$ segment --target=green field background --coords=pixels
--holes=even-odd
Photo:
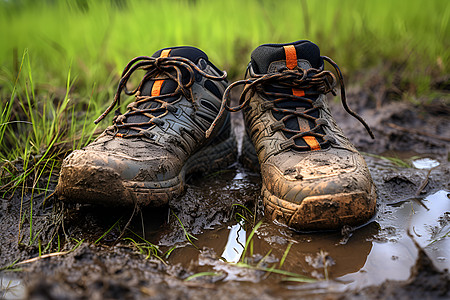
[[[241,77],[252,50],[262,43],[274,43],[308,39],[318,44],[325,55],[330,56],[340,64],[345,73],[357,69],[365,68],[387,61],[408,65],[412,70],[429,75],[449,72],[450,20],[450,5],[448,0],[421,1],[417,0],[389,0],[367,1],[350,0],[294,1],[237,0],[217,1],[196,0],[186,1],[128,1],[124,0],[94,1],[81,0],[75,1],[2,1],[0,7],[0,61],[4,72],[14,68],[14,50],[21,57],[26,48],[30,54],[33,69],[38,79],[57,85],[63,85],[70,65],[75,74],[89,86],[95,81],[102,85],[109,77],[111,72],[119,74],[124,65],[134,56],[151,54],[160,48],[179,45],[193,45],[205,51],[213,62],[223,69],[227,69],[232,78]]]

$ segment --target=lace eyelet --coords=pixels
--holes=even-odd
[[[284,150],[290,147],[291,146],[295,145],[295,141],[293,139],[289,139],[279,144],[280,150]]]
[[[270,134],[272,134],[286,127],[285,126],[285,125],[283,121],[277,121],[273,123],[270,126]]]
[[[327,120],[322,118],[318,118],[316,121],[316,124],[319,125],[325,126],[329,127],[329,124]]]

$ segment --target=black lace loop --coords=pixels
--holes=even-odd
[[[281,128],[284,131],[296,134],[289,139],[292,140],[305,136],[312,136],[324,139],[324,135],[315,132],[322,124],[317,123],[317,119],[307,114],[313,110],[321,108],[321,105],[314,105],[314,101],[305,97],[282,93],[267,92],[262,89],[262,85],[275,84],[282,87],[296,88],[303,90],[311,89],[314,94],[326,94],[330,92],[335,95],[336,78],[331,72],[317,69],[305,69],[297,68],[293,70],[284,69],[277,73],[259,74],[254,73],[252,69],[248,67],[246,73],[250,72],[250,78],[234,82],[225,91],[222,100],[221,107],[217,116],[206,133],[207,138],[216,125],[217,121],[221,118],[225,110],[235,112],[240,110],[247,106],[253,95],[257,92],[265,94],[266,96],[275,97],[275,99],[271,101],[272,105],[263,106],[265,108],[288,114],[279,121],[285,121],[289,118],[298,116],[316,123],[315,127],[305,132],[301,132],[285,128]],[[343,76],[339,68],[335,62],[326,56],[321,57],[334,67],[337,73],[339,79],[341,94],[341,101],[344,109],[351,115],[361,122],[371,137],[374,138],[372,131],[363,119],[348,107],[346,99]],[[288,98],[309,103],[313,107],[303,111],[279,108],[275,107],[274,103],[288,99]],[[238,85],[245,85],[239,99],[239,105],[234,107],[230,107],[230,91]]]
[[[135,95],[136,101],[127,106],[129,110],[128,115],[139,114],[143,114],[149,117],[152,122],[135,124],[117,124],[117,119],[113,120],[116,128],[124,128],[126,127],[140,131],[138,127],[151,124],[158,118],[152,115],[152,112],[171,110],[177,109],[162,99],[173,97],[182,94],[188,99],[193,102],[194,98],[190,89],[195,80],[195,74],[194,70],[206,78],[217,81],[224,80],[228,74],[224,71],[222,76],[215,76],[207,73],[202,70],[194,63],[188,59],[183,57],[157,57],[140,56],[131,60],[127,65],[123,71],[113,101],[101,116],[94,121],[95,125],[103,119],[112,111],[115,106],[120,107],[120,96],[122,91],[128,95]],[[177,87],[173,93],[156,96],[142,96],[140,93],[143,84],[151,78],[157,77],[164,79],[170,79],[177,83]],[[126,85],[131,76],[136,70],[142,70],[147,71],[137,87],[131,90],[127,89]],[[160,106],[155,108],[145,109],[137,109],[138,105],[150,101],[158,102]],[[187,83],[184,83],[182,70],[186,70],[189,76]]]

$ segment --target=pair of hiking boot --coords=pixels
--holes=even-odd
[[[211,63],[205,53],[195,47],[176,47],[159,50],[150,57],[142,56],[134,59],[125,67],[112,104],[95,122],[100,121],[120,103],[121,92],[135,96],[135,100],[128,105],[125,113],[115,112],[113,123],[93,142],[83,149],[74,151],[64,160],[56,193],[65,202],[97,204],[107,206],[162,206],[182,193],[187,175],[193,173],[206,173],[226,167],[236,161],[236,142],[230,123],[230,111],[243,110],[246,129],[242,156],[260,166],[262,178],[262,195],[266,214],[273,219],[299,230],[337,229],[345,225],[361,225],[374,215],[376,199],[375,187],[364,159],[344,135],[331,115],[326,102],[326,94],[333,92],[339,80],[343,107],[352,115],[359,119],[371,134],[365,122],[349,109],[346,103],[342,76],[338,67],[331,59],[320,55],[319,47],[308,41],[299,41],[288,44],[264,44],[253,50],[245,79],[228,85],[226,74]],[[230,107],[230,90],[239,85],[245,85],[237,107]],[[144,74],[138,86],[131,91],[126,88],[129,79],[136,70],[143,70]],[[335,67],[338,77],[323,68],[325,60]]]

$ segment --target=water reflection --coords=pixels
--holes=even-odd
[[[410,212],[409,227],[412,231],[415,239],[427,252],[431,257],[437,267],[443,270],[445,268],[450,269],[450,239],[449,235],[450,231],[450,200],[448,197],[449,193],[443,190],[441,190],[425,198],[424,203],[427,209],[414,203],[413,207],[408,210]]]
[[[415,265],[417,257],[417,248],[407,233],[408,229],[413,237],[432,259],[437,267],[442,270],[450,268],[450,239],[447,235],[450,231],[450,200],[446,191],[441,190],[425,198],[422,203],[412,198],[408,201],[403,201],[401,205],[394,208],[390,217],[382,218],[382,234],[374,237],[373,246],[366,263],[360,272],[341,277],[340,279],[351,282],[348,287],[360,287],[380,284],[387,280],[407,280],[411,273],[411,268]]]
[[[345,237],[339,232],[299,234],[283,226],[274,224],[266,220],[257,231],[246,254],[248,260],[252,265],[263,264],[262,258],[269,265],[279,267],[280,259],[286,254],[282,269],[291,272],[321,279],[325,278],[325,271],[329,278],[336,278],[343,275],[359,271],[365,264],[373,245],[371,238],[377,234],[379,226],[375,221],[370,224],[349,234],[352,237]],[[199,249],[210,249],[217,254],[216,261],[212,261],[209,267],[214,268],[220,257],[231,263],[240,261],[246,240],[246,233],[240,223],[234,225],[214,230],[208,230],[196,236],[198,240],[194,242]],[[189,266],[191,270],[196,272],[205,271],[204,262],[201,266],[197,264],[201,253],[191,246],[180,248],[174,251],[169,260],[173,264],[181,263]],[[329,261],[326,272],[321,262],[321,254]],[[289,245],[290,250],[286,252]]]
[[[412,161],[413,166],[418,169],[430,169],[436,167],[440,165],[439,161],[429,158],[421,158]]]
[[[230,231],[228,237],[227,243],[221,257],[227,262],[233,263],[237,263],[240,259],[244,251],[246,240],[246,232],[243,226],[244,226],[243,221],[239,223],[229,227]]]
[[[325,271],[329,278],[334,278],[360,270],[364,265],[372,247],[371,237],[377,234],[378,230],[378,223],[372,222],[366,226],[352,232],[348,232],[343,235],[341,232],[315,233],[297,233],[283,226],[266,223],[258,232],[254,245],[255,248],[262,256],[270,251],[275,258],[281,258],[286,250],[288,243],[292,244],[283,266],[285,270],[321,279],[326,277]],[[323,269],[323,259],[329,260],[327,270]]]
[[[23,280],[9,278],[5,276],[0,275],[0,299],[25,299],[26,293],[26,289],[22,281]]]

